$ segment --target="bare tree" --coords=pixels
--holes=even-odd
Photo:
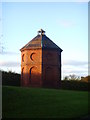
[[[80,77],[74,74],[67,76],[64,77],[64,80],[80,80]]]

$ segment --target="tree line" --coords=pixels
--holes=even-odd
[[[81,78],[75,75],[68,75],[70,76],[66,76],[65,75],[64,80],[61,80],[60,89],[75,90],[81,90],[88,91],[89,89],[90,81],[89,83],[90,79],[90,76],[84,77],[83,77],[80,79]],[[7,71],[1,71],[2,73],[2,85],[13,86],[20,86],[21,74],[16,73],[11,71],[5,72]]]
[[[2,85],[15,86],[20,86],[20,83],[21,75],[17,73],[15,73],[11,71],[5,72],[7,71],[1,71],[2,73]]]

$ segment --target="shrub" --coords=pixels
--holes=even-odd
[[[86,82],[82,82],[74,80],[69,80],[71,81],[67,80],[62,80],[61,83],[61,89],[65,89],[74,90],[83,90],[88,91],[89,89],[88,88],[88,84],[90,84]]]
[[[14,73],[10,71],[8,72],[2,71],[2,85],[15,86],[20,86],[20,79],[21,75],[17,73]]]

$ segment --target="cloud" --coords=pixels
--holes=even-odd
[[[64,61],[62,69],[63,72],[63,76],[70,75],[70,74],[74,74],[80,76],[87,76],[88,74],[88,62],[86,61],[82,61],[70,60],[66,60],[68,61]]]
[[[19,67],[20,65],[20,63],[18,62],[13,62],[10,61],[6,62],[0,62],[0,67]]]
[[[66,75],[74,74],[80,76],[87,76],[88,74],[88,68],[86,68],[80,67],[82,68],[78,67],[76,68],[70,67],[66,67],[68,68],[64,67],[63,70],[63,76],[68,76]]]
[[[74,0],[77,2],[89,2],[89,0]]]
[[[64,65],[75,66],[75,67],[78,66],[84,66],[88,65],[88,62],[86,61],[82,61],[70,60],[66,60],[68,61],[64,61]]]
[[[61,20],[58,22],[60,26],[68,28],[69,27],[71,27],[75,25],[76,24],[72,21],[68,20]]]
[[[20,54],[20,53],[8,51],[6,52],[2,51],[1,53],[0,51],[0,54],[5,55],[16,55]]]
[[[44,0],[41,2],[88,2],[90,0]],[[2,0],[2,2],[39,2],[39,0]]]

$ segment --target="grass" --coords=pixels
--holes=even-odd
[[[28,88],[16,87],[4,86],[2,89],[2,101],[3,99],[2,109],[3,115],[2,113],[3,118],[69,118],[82,117],[88,115],[88,92],[77,91],[63,90],[50,89],[38,88]]]

